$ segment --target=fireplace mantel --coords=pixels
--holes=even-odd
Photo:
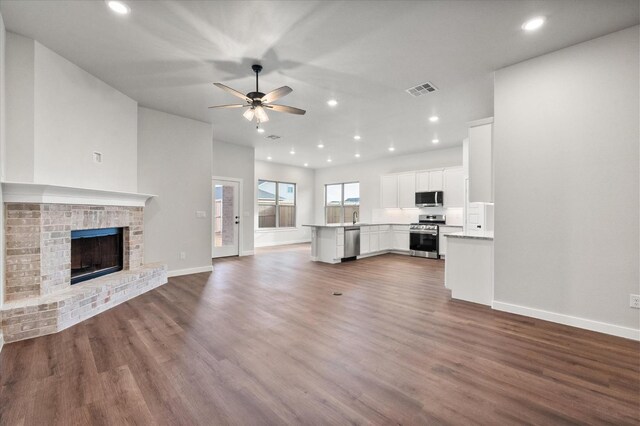
[[[5,203],[26,203],[49,204],[63,204],[86,205],[109,206],[144,207],[146,202],[150,198],[155,197],[157,195],[92,189],[32,183],[10,182],[2,182],[3,199]]]

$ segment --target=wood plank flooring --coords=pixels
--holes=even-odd
[[[215,260],[214,272],[169,279],[170,283],[58,334],[6,345],[0,354],[0,423],[4,425],[145,424],[175,425],[342,424],[482,424],[489,425],[524,424],[640,424],[640,343],[491,310],[487,307],[452,300],[443,285],[444,262],[390,254],[337,265],[311,263],[308,244],[260,250],[256,256]],[[331,296],[336,289],[344,295]]]

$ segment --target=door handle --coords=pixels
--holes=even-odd
[[[235,224],[239,224],[240,223],[238,219],[237,221],[236,219]]]

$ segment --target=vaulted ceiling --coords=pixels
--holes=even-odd
[[[33,38],[147,107],[212,123],[216,140],[255,146],[257,159],[272,157],[275,162],[316,167],[340,164],[459,145],[466,134],[466,122],[493,115],[493,70],[637,24],[639,20],[639,1],[569,0],[544,1],[502,0],[498,1],[298,1],[128,1],[132,14],[118,17],[101,1],[1,1],[0,8],[8,30]],[[218,81],[244,92],[252,91],[255,83],[250,67],[254,62],[264,65],[260,88],[265,92],[287,84],[295,90],[279,102],[308,110],[304,117],[272,112],[262,135],[242,115],[242,110],[208,110],[209,105],[235,103],[236,99],[211,84]],[[522,32],[522,22],[536,15],[546,15],[546,25],[535,33]],[[420,97],[411,97],[404,89],[429,81],[440,90]],[[432,114],[441,117],[436,124],[427,120]],[[338,99],[337,107],[327,106],[328,99]],[[273,134],[281,137],[273,142],[265,137]]]

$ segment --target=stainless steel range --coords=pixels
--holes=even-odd
[[[419,222],[410,224],[410,254],[413,256],[439,259],[439,224],[445,224],[447,218],[443,215],[419,215]]]

